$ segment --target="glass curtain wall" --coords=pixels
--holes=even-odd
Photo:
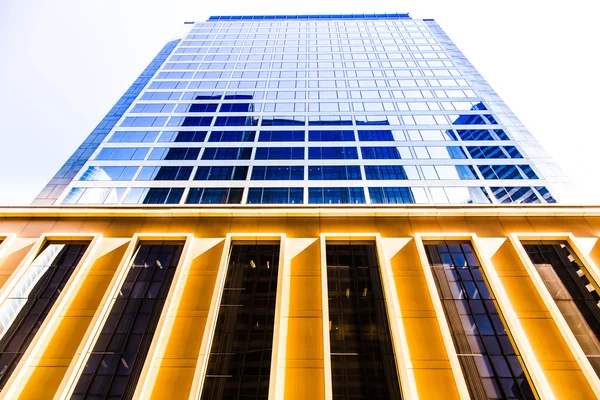
[[[472,399],[536,399],[531,385],[526,375],[521,357],[506,327],[497,302],[489,287],[477,257],[470,242],[466,241],[433,241],[425,243],[425,249],[452,336],[457,355]]]
[[[268,399],[270,378],[277,289],[278,282],[279,244],[254,244],[234,243],[231,250],[228,268],[209,356],[208,365],[200,399],[212,400],[223,399]]]
[[[124,282],[118,291],[117,296],[93,348],[86,361],[84,369],[76,384],[72,399],[132,399],[158,323],[185,243],[177,241],[141,241],[138,245]]]
[[[524,247],[527,253],[549,292],[585,354],[597,374],[600,372],[600,297],[587,270],[565,241],[540,241],[538,242],[524,242]]]
[[[329,323],[333,397],[337,400],[363,399],[368,400],[401,399],[398,373],[389,326],[375,245],[372,243],[354,244],[327,244],[326,249],[329,310]]]

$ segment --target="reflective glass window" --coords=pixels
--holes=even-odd
[[[185,202],[187,204],[240,204],[242,199],[243,192],[243,188],[191,188]]]
[[[138,244],[122,285],[117,293],[107,317],[92,350],[87,356],[83,372],[75,384],[73,398],[118,398],[123,399],[132,397],[145,362],[178,265],[183,247],[183,242],[143,241]]]
[[[200,400],[227,399],[245,399],[266,400],[269,396],[275,320],[275,314],[278,280],[279,244],[239,244],[233,243],[231,250],[214,333],[211,345]]]
[[[376,252],[375,245],[370,243],[360,244],[326,244],[326,253],[330,344],[333,398],[342,400],[361,399],[371,400],[390,399],[400,400],[401,396],[394,352],[389,326],[387,310]]]
[[[303,204],[303,188],[282,188],[278,187],[276,188],[249,188],[247,203],[250,204]]]
[[[153,149],[148,158],[148,160],[196,160],[198,157],[201,148],[187,148],[181,147],[167,148],[159,147]]]
[[[453,342],[472,399],[535,399],[534,390],[527,377],[520,354],[506,327],[494,295],[489,288],[478,258],[469,242],[461,241],[442,241],[438,242],[425,242],[425,249],[452,336]]]
[[[253,142],[255,138],[255,131],[212,131],[209,137],[208,142]]]
[[[304,148],[300,147],[258,147],[256,151],[254,159],[259,160],[295,160],[304,159]]]
[[[247,175],[248,167],[246,166],[215,166],[211,167],[199,166],[196,171],[194,178],[194,180],[245,180]]]
[[[201,160],[248,160],[251,158],[252,148],[227,148],[223,147],[221,148],[205,148]]]
[[[137,180],[163,181],[176,180],[188,180],[191,174],[193,167],[176,167],[164,166],[162,167],[143,167],[140,173],[136,179]]]
[[[316,187],[318,188],[309,188],[309,204],[360,204],[365,203],[364,189],[361,187],[326,187],[322,188]]]
[[[358,153],[356,147],[309,147],[308,150],[309,159],[358,159]]]
[[[361,147],[362,159],[401,159],[400,153],[396,147]]]
[[[358,180],[362,179],[361,177],[360,166],[308,166],[308,176],[309,180]]]
[[[252,170],[251,180],[304,180],[304,166],[254,166]]]

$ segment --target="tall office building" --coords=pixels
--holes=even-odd
[[[568,182],[527,131],[433,20],[413,20],[406,14],[365,15],[222,16],[189,25],[185,36],[168,44],[28,208],[0,208],[0,399],[195,399],[210,400],[589,399],[600,398],[600,207],[563,206]]]
[[[207,22],[189,23],[189,30],[181,40],[170,42],[40,194],[34,204],[136,205],[141,204],[429,204],[552,203],[564,196],[564,176],[535,140],[433,20],[413,20],[406,14],[374,15],[211,17]]]

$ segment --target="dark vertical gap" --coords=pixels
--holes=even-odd
[[[98,338],[75,388],[72,399],[128,399],[132,398],[150,346],[183,249],[183,243],[171,241],[143,241],[138,244],[134,258]]]
[[[371,244],[327,244],[326,250],[330,330],[330,341],[333,399],[338,400],[363,399],[369,400],[400,399],[401,393],[386,309],[375,245]]]
[[[583,351],[589,360],[597,375],[600,375],[600,296],[591,284],[587,270],[573,252],[565,241],[550,243],[540,242],[535,244],[529,243],[524,244],[525,249],[541,278]]]
[[[467,384],[472,399],[536,399],[523,367],[523,362],[506,329],[495,298],[489,288],[471,244],[465,241],[441,241],[425,243],[425,249],[451,332],[454,344]]]
[[[249,400],[268,399],[272,349],[278,279],[279,245],[263,244],[233,244],[221,301],[202,392],[201,399],[240,399]]]
[[[80,261],[90,242],[67,242],[51,241],[46,243],[34,261],[34,266],[30,266],[13,291],[5,301],[3,306],[10,307],[9,302],[14,306],[20,307],[20,311],[16,315],[0,341],[0,389],[3,388],[44,321],[70,277]],[[35,264],[38,258],[50,245],[65,245],[62,249],[55,255],[48,265]],[[25,290],[15,298],[14,293],[24,284],[27,279],[33,279],[33,269],[38,269],[41,276],[36,274],[37,282],[27,295]],[[42,271],[43,267],[48,269]]]

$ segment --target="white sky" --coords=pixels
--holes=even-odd
[[[464,0],[444,1],[324,0],[280,1],[266,0],[212,0],[0,0],[0,205],[28,205],[114,104],[184,21],[205,20],[209,15],[267,14],[369,13],[408,12],[415,18],[434,18],[515,113],[583,191],[582,202],[600,204],[600,123],[595,120],[600,114],[600,2],[593,0],[550,1],[532,0],[476,1]]]

